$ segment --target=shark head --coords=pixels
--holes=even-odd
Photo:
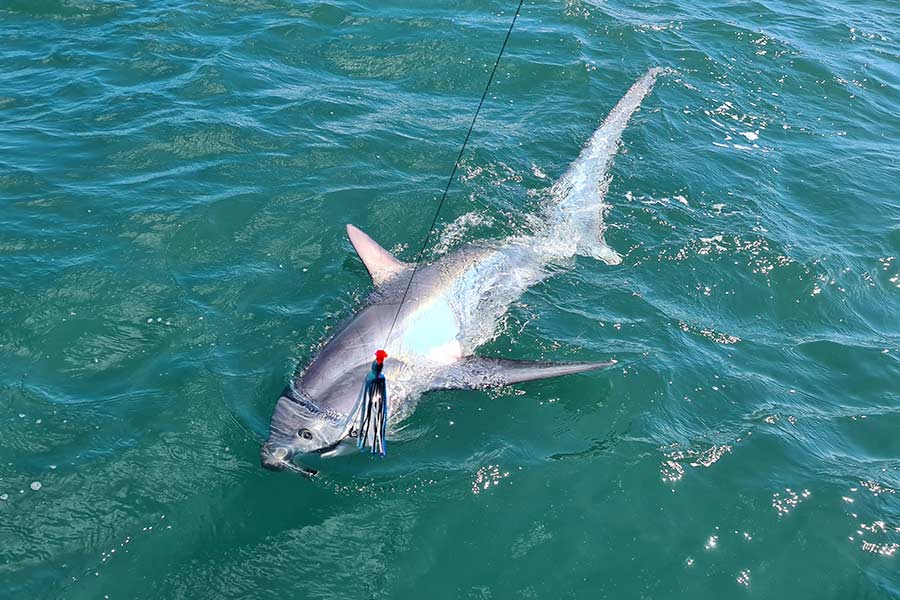
[[[311,469],[296,466],[293,462],[296,457],[312,454],[323,454],[335,449],[347,435],[349,429],[329,412],[322,409],[309,395],[302,391],[289,386],[282,393],[277,402],[271,420],[268,440],[261,446],[260,455],[262,467],[273,470],[289,469],[299,470],[306,474],[316,474]]]

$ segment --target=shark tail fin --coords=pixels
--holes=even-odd
[[[611,265],[620,264],[622,257],[604,242],[606,212],[611,208],[604,201],[611,182],[611,168],[621,142],[622,135],[630,119],[640,107],[643,100],[651,91],[658,76],[665,71],[659,68],[651,68],[626,92],[585,145],[577,159],[556,185],[556,190],[561,196],[558,206],[557,224],[563,239],[575,239],[577,254],[597,259]]]
[[[598,239],[588,242],[582,242],[578,244],[577,251],[579,255],[599,260],[609,265],[619,265],[622,261],[621,255],[608,245],[603,239],[601,234]]]
[[[538,362],[478,357],[469,357],[447,370],[442,376],[435,387],[441,389],[481,389],[584,372],[607,367],[617,364],[616,360],[604,362],[580,362],[568,363]]]

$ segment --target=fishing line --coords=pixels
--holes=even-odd
[[[390,326],[383,348],[387,348],[392,333],[409,292],[416,273],[421,263],[422,257],[427,248],[435,228],[438,218],[458,169],[474,127],[487,95],[495,74],[525,0],[520,0],[494,64],[485,88],[465,137],[428,231],[425,237],[421,248],[416,256],[412,273],[408,281]]]
[[[372,454],[386,455],[386,442],[387,424],[389,416],[386,380],[383,371],[383,362],[388,355],[383,348],[387,347],[395,326],[409,293],[414,279],[435,229],[438,218],[456,174],[475,125],[524,2],[520,0],[517,7],[465,137],[421,248],[416,255],[412,271],[394,315],[383,346],[375,352],[375,359],[371,365],[371,369],[362,385],[358,400],[354,411],[359,410],[359,418],[355,430],[358,448],[370,446]]]

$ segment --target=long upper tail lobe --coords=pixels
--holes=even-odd
[[[596,258],[611,264],[621,263],[621,257],[605,243],[603,236],[605,229],[604,219],[608,206],[603,202],[610,182],[609,170],[612,166],[622,133],[632,115],[637,111],[645,97],[651,90],[662,69],[652,67],[644,76],[631,86],[585,145],[578,158],[569,169],[554,185],[551,193],[556,203],[551,212],[551,233],[556,239],[573,241],[575,253]]]

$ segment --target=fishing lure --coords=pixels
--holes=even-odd
[[[388,418],[388,401],[385,377],[382,372],[384,359],[389,355],[382,348],[375,352],[375,359],[371,366],[371,370],[367,376],[360,393],[360,397],[357,402],[359,406],[359,418],[357,438],[357,446],[361,449],[370,443],[372,455],[377,453],[384,457],[386,453],[386,442],[385,437]],[[371,443],[369,441],[371,429]]]

